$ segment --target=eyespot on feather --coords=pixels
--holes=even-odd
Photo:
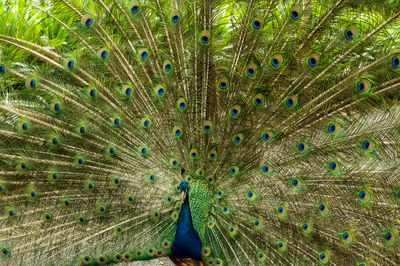
[[[270,65],[275,69],[281,68],[279,67],[282,65],[283,61],[283,56],[280,54],[275,54],[275,55],[271,57],[270,61]]]
[[[314,68],[318,65],[319,59],[320,58],[318,54],[313,54],[309,56],[306,61],[308,66],[308,67],[313,68]]]
[[[258,68],[257,67],[254,63],[251,63],[247,65],[246,70],[246,75],[250,78],[255,78],[255,77],[257,73]]]
[[[0,75],[1,75],[5,74],[7,70],[6,65],[2,62],[0,62]]]
[[[391,55],[390,62],[391,66],[393,70],[397,70],[396,71],[400,69],[400,54],[396,54],[392,56]]]
[[[208,45],[210,44],[211,36],[209,32],[205,31],[204,31],[200,34],[199,39],[199,41],[201,45]]]
[[[94,17],[88,14],[83,16],[82,16],[81,20],[81,24],[87,28],[91,27],[94,23]]]
[[[136,1],[132,2],[129,6],[129,13],[134,16],[135,16],[140,13],[141,9],[141,7],[138,1]]]
[[[216,161],[218,157],[218,154],[216,149],[211,149],[208,153],[208,159],[212,161]]]
[[[222,92],[225,92],[229,90],[229,82],[227,78],[223,77],[218,80],[217,79],[216,85],[217,89]]]
[[[345,28],[344,32],[344,36],[347,41],[352,41],[357,38],[358,33],[357,29],[353,26],[349,26]]]
[[[166,74],[171,73],[173,69],[173,65],[171,61],[169,60],[165,60],[163,63],[163,72]]]
[[[231,118],[236,119],[240,116],[241,112],[241,106],[237,105],[234,105],[230,108],[229,113]]]
[[[35,89],[38,85],[38,80],[37,82],[36,78],[32,78],[34,77],[26,79],[25,84],[26,88],[29,89]]]
[[[302,10],[299,6],[295,6],[291,8],[289,14],[291,20],[294,21],[299,21],[301,19],[303,11]]]
[[[202,125],[202,129],[203,133],[209,134],[212,133],[213,129],[213,123],[210,121],[204,121]]]
[[[287,109],[291,110],[296,108],[298,104],[298,97],[295,95],[291,95],[293,96],[289,96],[285,99],[284,104],[286,105],[284,105]]]
[[[251,23],[251,25],[252,29],[256,31],[260,31],[262,29],[264,21],[263,20],[261,17],[254,17]]]
[[[148,58],[149,54],[149,52],[147,48],[142,48],[138,50],[138,55],[139,57],[142,61]]]
[[[180,22],[182,18],[181,12],[179,11],[174,11],[170,13],[170,20],[172,24],[178,24],[178,22]]]
[[[101,59],[106,60],[108,59],[109,54],[109,50],[105,49],[106,48],[102,48],[98,51],[98,55]]]
[[[355,90],[357,94],[362,95],[368,95],[371,90],[371,85],[370,81],[369,81],[365,79],[359,79],[361,80],[357,80],[355,84]]]
[[[71,71],[75,69],[76,62],[75,61],[73,58],[66,58],[65,60],[64,58],[63,64],[66,69]]]
[[[252,99],[253,106],[257,108],[263,107],[264,101],[264,96],[260,93],[259,93],[255,95]]]

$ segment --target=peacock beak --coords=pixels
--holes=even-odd
[[[186,199],[187,193],[187,189],[181,191],[182,202]]]

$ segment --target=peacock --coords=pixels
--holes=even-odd
[[[190,260],[198,265],[400,265],[400,0],[16,0],[2,0],[0,8],[0,265],[102,265],[155,259],[166,256],[176,261]]]

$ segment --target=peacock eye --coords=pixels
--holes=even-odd
[[[174,23],[178,22],[180,18],[179,17],[178,15],[174,15],[172,18],[172,22]]]
[[[351,32],[353,31],[347,30],[345,31],[345,35],[348,40],[352,40],[354,37],[353,33]]]
[[[90,26],[92,24],[93,20],[94,19],[88,18],[90,19],[87,19],[85,23],[87,25],[85,26]]]
[[[67,64],[67,65],[69,69],[72,69],[74,65],[74,61],[73,60],[69,60]]]
[[[392,59],[392,65],[394,68],[398,68],[400,65],[400,60],[398,56],[394,56]]]
[[[290,13],[292,18],[294,19],[298,19],[299,17],[299,16],[298,12],[294,10],[295,11],[293,11]]]
[[[136,14],[139,10],[139,6],[136,5],[132,7],[131,10],[132,14]]]

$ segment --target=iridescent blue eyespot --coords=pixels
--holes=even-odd
[[[335,169],[336,171],[337,163],[335,162],[331,162],[329,166],[330,170],[334,171]]]
[[[36,82],[33,78],[30,82],[30,87],[33,88],[35,87],[36,83]]]
[[[293,179],[292,181],[292,185],[296,187],[298,184],[298,180],[297,179]]]
[[[359,194],[359,198],[362,199],[364,199],[366,195],[366,193],[363,189]]]
[[[321,253],[323,254],[320,254],[320,260],[324,260],[326,258],[326,254],[325,253]]]
[[[352,31],[348,29],[348,30],[345,31],[345,35],[346,39],[351,40],[354,38],[354,35]]]
[[[228,85],[227,84],[226,82],[221,82],[220,81],[219,86],[221,89],[226,89]]]
[[[114,121],[114,125],[119,125],[120,121],[119,118],[115,118]]]
[[[125,95],[129,96],[131,94],[132,90],[129,86],[127,89],[126,87],[125,94]]]
[[[297,19],[299,18],[299,13],[297,11],[293,10],[290,14],[292,18],[296,20]]]
[[[201,42],[205,44],[208,43],[209,39],[207,36],[202,36],[201,38]]]
[[[331,133],[335,132],[336,128],[335,124],[334,123],[330,123],[332,124],[329,124],[328,129],[330,133]]]
[[[67,64],[67,66],[69,69],[73,68],[74,64],[74,61],[73,60],[69,60]]]
[[[4,64],[0,64],[0,74],[3,74],[5,72],[5,68]]]
[[[253,192],[248,192],[248,197],[251,198],[253,197]]]
[[[89,95],[92,97],[94,97],[96,94],[96,90],[94,89],[90,89]]]
[[[172,64],[166,64],[164,67],[165,71],[168,71],[166,72],[170,71],[172,66],[170,65]]]
[[[261,25],[262,25],[260,21],[258,20],[254,20],[252,24],[255,29],[260,29]]]
[[[159,96],[162,96],[163,95],[165,91],[164,88],[160,88],[157,93],[158,93]]]
[[[294,103],[293,99],[291,98],[287,98],[286,103],[288,107],[292,107]]]
[[[388,241],[390,241],[392,237],[392,233],[389,232],[385,235],[385,239]]]
[[[173,15],[175,16],[172,16],[171,20],[173,23],[177,23],[180,19],[181,18],[177,15]]]
[[[271,61],[271,64],[275,67],[279,66],[279,60],[277,58],[273,58]]]
[[[248,68],[247,70],[247,74],[252,77],[255,75],[255,70],[252,68]]]
[[[260,106],[262,104],[262,100],[260,98],[256,98],[255,97],[254,102],[257,106]]]
[[[302,143],[301,142],[298,146],[298,150],[300,151],[304,151],[305,147],[306,146]]]
[[[370,141],[366,140],[365,140],[362,145],[362,149],[364,150],[368,150],[370,146]]]
[[[264,173],[268,173],[269,169],[269,168],[266,164],[263,168],[263,171]]]
[[[25,122],[23,123],[22,124],[22,128],[24,131],[27,130],[28,126],[26,122]]]
[[[308,224],[304,223],[306,224],[303,224],[302,228],[304,229],[302,230],[307,230],[308,228]]]
[[[92,18],[88,18],[85,23],[86,26],[90,26],[92,24],[93,20]]]
[[[108,53],[105,49],[104,51],[101,52],[101,58],[103,59],[107,57]]]
[[[144,59],[148,56],[148,52],[146,51],[145,51],[141,53],[141,58]]]
[[[357,89],[359,92],[363,92],[365,88],[365,86],[364,82],[360,81],[357,83]]]
[[[234,117],[235,116],[238,114],[238,110],[234,108],[232,110],[231,108],[231,113]]]
[[[345,241],[346,240],[349,238],[349,232],[348,234],[347,232],[343,234],[342,237]]]
[[[400,60],[398,56],[394,56],[392,59],[392,65],[394,68],[398,68],[400,65]]]
[[[131,8],[131,13],[134,14],[135,14],[139,11],[140,7],[136,5]]]
[[[317,65],[317,61],[314,57],[310,57],[308,61],[309,65],[312,67],[316,66]]]
[[[325,209],[325,205],[323,204],[322,203],[319,207],[320,212],[321,211],[324,211]]]
[[[278,213],[282,213],[283,212],[283,208],[281,207],[278,208]]]

